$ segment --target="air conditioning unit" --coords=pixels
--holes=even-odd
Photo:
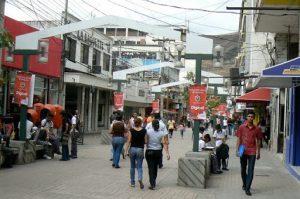
[[[100,74],[101,74],[101,66],[94,65],[96,66],[92,66],[91,73]]]

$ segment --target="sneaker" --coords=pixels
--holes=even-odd
[[[129,186],[134,187],[135,187],[135,184],[132,184]]]
[[[229,169],[227,168],[222,168],[222,170],[229,171]]]
[[[154,186],[150,186],[149,189],[151,190],[155,190],[155,187]]]
[[[251,196],[252,196],[252,193],[248,190],[245,191],[246,195]]]
[[[48,160],[51,160],[53,158],[49,157],[51,156],[45,155],[43,157]]]

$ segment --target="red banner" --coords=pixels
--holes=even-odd
[[[124,94],[121,92],[115,92],[114,95],[114,106],[115,110],[123,111],[124,103]]]
[[[159,107],[160,109],[159,104],[159,100],[157,99],[158,100],[153,100],[152,103],[152,113],[158,113],[159,111]]]
[[[28,105],[30,95],[31,83],[31,79],[32,75],[31,73],[23,72],[18,72],[16,75],[15,82],[14,97],[13,102],[18,104],[21,105],[21,104]]]
[[[227,114],[227,104],[223,103],[218,106],[214,108],[213,107],[213,111],[214,111],[216,115],[222,116],[226,116]]]
[[[189,87],[189,108],[191,117],[195,120],[207,119],[206,118],[206,94],[206,85],[193,85]]]

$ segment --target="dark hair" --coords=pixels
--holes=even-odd
[[[209,134],[205,134],[204,137],[205,140],[206,138],[208,143],[209,142],[211,141],[211,138]]]
[[[160,117],[160,113],[155,113],[154,116],[155,119],[160,120],[161,118]]]
[[[217,124],[216,127],[217,130],[220,130],[221,129],[221,125],[219,124]]]
[[[54,117],[54,114],[53,113],[49,111],[49,114],[48,112],[47,116],[52,117]]]
[[[135,127],[137,127],[141,126],[142,122],[141,118],[138,117],[134,119],[134,123]]]
[[[123,117],[122,118],[122,114],[118,113],[117,112],[115,119],[118,121],[122,121]]]
[[[250,114],[254,116],[255,119],[255,113],[252,111],[251,111],[246,115],[250,115]]]
[[[152,121],[153,130],[154,129],[156,131],[160,130],[159,129],[159,120],[155,119]]]

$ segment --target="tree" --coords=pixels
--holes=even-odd
[[[7,47],[12,47],[14,43],[13,40],[13,38],[9,32],[5,31],[4,31],[0,33],[0,48]]]

